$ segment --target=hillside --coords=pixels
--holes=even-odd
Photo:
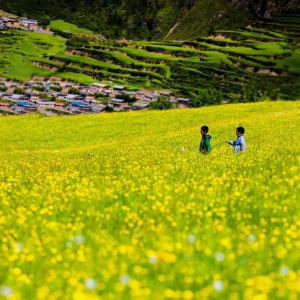
[[[79,0],[47,0],[43,1],[37,0],[0,0],[0,8],[15,14],[22,16],[26,15],[33,18],[37,18],[44,23],[50,20],[61,19],[102,34],[109,38],[118,38],[122,37],[129,38],[150,39],[154,38],[161,39],[166,36],[170,29],[176,24],[179,24],[174,31],[174,38],[181,39],[193,39],[211,32],[218,29],[234,29],[243,27],[253,22],[253,20],[260,20],[270,17],[283,10],[297,8],[299,5],[299,0],[286,0],[272,1],[260,0],[256,1],[252,0],[217,0],[178,0],[174,1],[166,0],[146,0],[140,1],[134,0],[126,1],[116,0],[112,1],[102,0],[89,0],[85,1]]]
[[[56,29],[58,34],[53,36],[30,32],[9,30],[0,32],[1,49],[2,53],[0,59],[0,76],[6,77],[21,81],[28,81],[32,76],[39,75],[47,77],[56,76],[86,84],[90,84],[96,81],[125,85],[130,91],[142,88],[151,89],[167,89],[175,92],[177,96],[189,97],[194,100],[194,106],[198,106],[226,102],[254,102],[265,99],[275,100],[280,99],[295,100],[300,98],[300,86],[299,82],[300,64],[299,38],[300,24],[300,15],[282,13],[275,16],[271,19],[257,22],[240,30],[217,30],[211,35],[207,37],[200,37],[194,41],[172,41],[168,40],[161,42],[133,41],[118,42],[109,40],[101,41],[89,31],[61,21],[52,21],[50,27]],[[74,36],[61,32],[65,27],[74,31]],[[206,98],[207,93],[214,95]]]
[[[263,103],[219,106],[190,110],[113,114],[90,116],[48,118],[37,115],[22,117],[0,117],[0,185],[1,276],[0,281],[2,298],[21,300],[26,299],[162,300],[166,299],[297,299],[299,276],[299,239],[300,231],[299,204],[300,180],[299,176],[300,102],[267,102]],[[233,154],[231,146],[225,144],[225,140],[234,139],[236,126],[244,126],[246,130],[247,152],[240,155]],[[198,153],[199,127],[205,124],[209,126],[212,137],[213,153],[203,156]]]

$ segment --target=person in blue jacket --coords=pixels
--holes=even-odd
[[[226,142],[234,147],[234,150],[233,150],[235,153],[242,152],[246,151],[246,144],[244,136],[245,130],[243,127],[238,127],[236,130],[237,140],[235,141],[226,141]]]

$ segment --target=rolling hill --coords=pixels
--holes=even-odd
[[[44,22],[56,19],[61,19],[102,34],[109,38],[117,38],[124,37],[129,38],[150,39],[154,38],[161,39],[166,36],[169,31],[174,25],[178,25],[174,30],[173,37],[179,39],[193,39],[219,29],[235,29],[244,27],[256,20],[261,20],[265,18],[269,18],[284,10],[291,9],[296,9],[299,5],[299,0],[286,0],[272,1],[260,0],[256,1],[252,0],[216,0],[178,0],[174,1],[166,0],[134,0],[126,1],[116,0],[112,1],[102,0],[66,0],[62,1],[58,0],[47,0],[43,1],[37,0],[0,0],[0,8],[12,13],[22,16],[27,16],[37,18]]]

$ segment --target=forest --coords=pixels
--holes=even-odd
[[[221,29],[237,29],[242,28],[255,20],[259,20],[270,17],[286,9],[297,8],[300,0],[281,0],[277,1],[253,0],[183,0],[113,0],[23,0],[0,0],[0,8],[14,14],[38,19],[42,24],[46,24],[55,19],[61,19],[101,34],[109,38],[148,39],[163,39],[167,37],[175,39],[194,39],[202,35],[206,35]]]

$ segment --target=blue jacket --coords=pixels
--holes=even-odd
[[[245,135],[242,134],[238,135],[238,136],[236,141],[229,141],[229,144],[233,146],[234,146],[234,152],[237,152],[246,151],[246,143],[244,137],[244,136]]]

